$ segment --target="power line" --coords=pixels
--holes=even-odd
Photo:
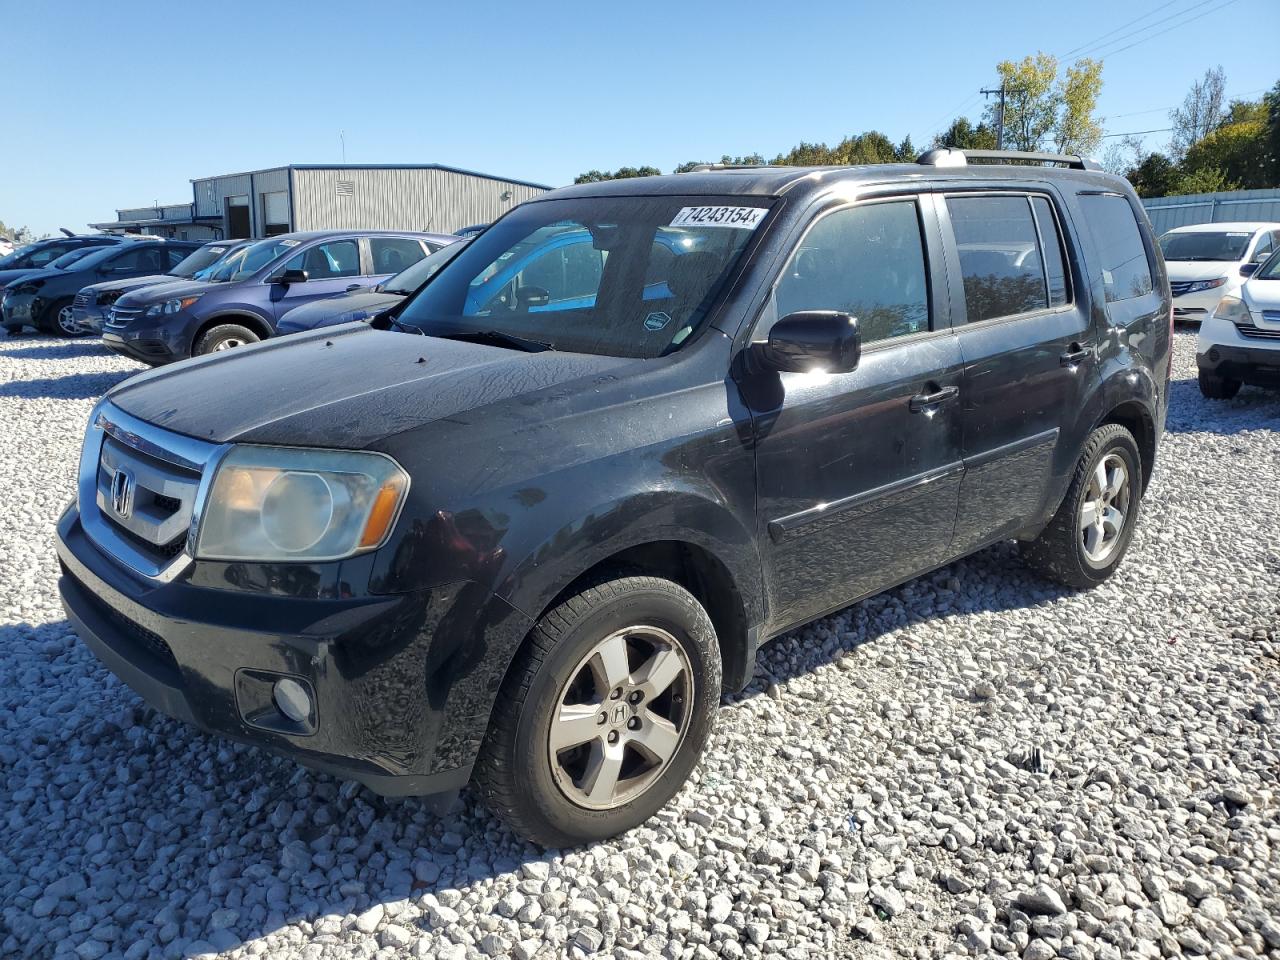
[[[1217,12],[1239,1],[1240,0],[1225,0],[1227,1],[1180,22],[1172,24],[1164,29],[1140,38],[1124,46],[1103,53],[1099,51],[1094,52],[1102,59],[1114,56],[1131,48],[1154,39],[1180,27],[1185,26],[1204,17]],[[1117,38],[1116,42],[1124,38]]]
[[[1130,136],[1136,136],[1164,132],[1169,132],[1175,128],[1164,128],[1107,134],[1102,135],[1102,139]]]
[[[1109,116],[1107,119],[1113,120],[1159,112],[1168,112],[1178,109],[1182,104],[1165,107],[1153,108],[1116,115]],[[1264,87],[1236,94],[1230,99],[1237,100],[1257,94],[1265,91],[1270,88]]]
[[[1162,12],[1169,4],[1162,3],[1143,14],[1103,34],[1060,55],[1059,59],[1065,59],[1095,45],[1134,24],[1148,18],[1153,14]],[[1194,7],[1194,2],[1192,6],[1186,9]],[[1207,3],[1213,0],[1206,0]]]

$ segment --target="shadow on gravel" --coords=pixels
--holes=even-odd
[[[116,384],[131,376],[134,372],[112,373],[79,373],[60,377],[19,380],[0,384],[0,397],[13,397],[35,399],[86,399],[99,397]]]
[[[1167,433],[1212,433],[1224,436],[1247,431],[1280,429],[1280,392],[1247,386],[1232,400],[1209,400],[1201,394],[1196,380],[1187,379],[1170,382],[1170,407],[1166,428]]]
[[[94,356],[115,356],[112,352],[96,340],[76,340],[44,345],[35,345],[0,351],[0,356],[29,359],[67,359]]]

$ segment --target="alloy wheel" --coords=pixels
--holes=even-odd
[[[1125,527],[1130,497],[1130,476],[1124,460],[1118,453],[1108,453],[1094,468],[1081,506],[1079,522],[1082,547],[1088,559],[1095,565],[1105,564],[1119,546]]]
[[[228,337],[218,342],[213,348],[213,352],[219,352],[245,345],[246,341],[241,338],[235,337]]]
[[[84,332],[84,328],[74,319],[74,312],[72,306],[68,305],[60,308],[56,316],[56,322],[58,327],[61,332],[67,335],[72,336],[78,335]]]
[[[659,778],[675,756],[689,726],[694,699],[693,674],[688,655],[673,635],[657,626],[637,625],[612,633],[593,647],[579,662],[558,695],[548,734],[549,759],[557,786],[573,804],[589,809],[604,810],[616,808],[639,796]]]

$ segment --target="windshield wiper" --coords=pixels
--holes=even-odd
[[[454,339],[522,350],[526,352],[541,352],[554,349],[552,344],[496,330],[485,331],[459,331],[431,334],[444,339]]]

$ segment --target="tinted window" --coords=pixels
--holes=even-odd
[[[107,269],[112,272],[143,272],[162,273],[161,258],[162,250],[156,245],[146,245],[129,249],[110,259],[107,265]]]
[[[946,201],[956,241],[965,293],[968,323],[1047,309],[1048,305],[1044,267],[1040,253],[1036,228],[1027,198],[1023,196],[948,197]]]
[[[360,276],[360,262],[357,241],[348,239],[320,244],[294,256],[285,263],[283,270],[306,270],[309,280],[319,280]]]
[[[1050,305],[1056,306],[1065,305],[1069,301],[1066,277],[1066,266],[1061,237],[1050,201],[1044,197],[1032,197],[1032,204],[1038,227],[1046,270]]]
[[[1151,292],[1153,287],[1149,264],[1136,219],[1127,199],[1119,195],[1104,194],[1100,195],[1081,195],[1079,199],[1095,246],[1100,255],[1107,302],[1111,302],[1139,297]]]
[[[1160,238],[1159,243],[1165,259],[1175,261],[1238,261],[1244,256],[1252,236],[1250,231],[1188,231],[1167,233]],[[1121,199],[1112,197],[1081,197],[1082,201],[1090,199]]]
[[[928,285],[919,218],[914,200],[862,205],[834,212],[820,219],[806,235],[784,270],[775,291],[776,317],[803,310],[835,310],[856,316],[864,343],[921,332],[929,328]]]
[[[370,241],[371,252],[373,263],[373,274],[396,274],[422,259],[425,255],[422,245],[417,240],[402,238],[373,237]]]
[[[164,251],[164,255],[163,259],[166,272],[171,271],[186,259],[191,252],[190,250],[183,248],[169,248]]]
[[[1251,261],[1260,263],[1268,258],[1273,251],[1272,234],[1264,233],[1260,238],[1251,257]]]
[[[66,246],[53,245],[32,251],[27,256],[19,258],[23,261],[19,265],[25,267],[41,267],[51,263],[73,248]],[[93,249],[91,248],[79,248],[83,249]]]

